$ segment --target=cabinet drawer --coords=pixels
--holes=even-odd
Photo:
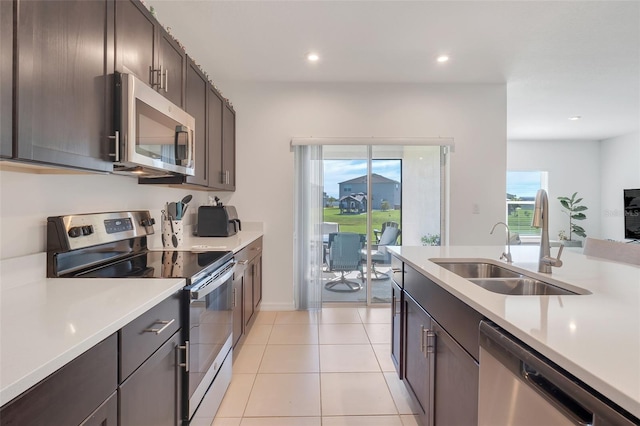
[[[122,382],[181,327],[180,306],[181,290],[175,294],[143,314],[121,329],[119,333],[120,345],[120,382]]]
[[[234,254],[235,259],[240,265],[244,265],[253,259],[257,256],[262,253],[262,236],[238,252]]]
[[[33,426],[78,425],[100,406],[115,390],[117,386],[117,342],[116,335],[114,334],[61,368],[45,379],[0,409],[0,417],[2,425],[28,425]]]

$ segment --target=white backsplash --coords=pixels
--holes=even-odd
[[[193,194],[185,224],[191,226],[195,221],[197,207],[208,203],[208,196],[212,193],[164,186],[146,185],[139,185],[136,178],[125,176],[102,174],[45,174],[0,170],[0,260],[46,251],[46,221],[49,216],[124,210],[149,210],[157,223],[156,228],[160,230],[160,213],[167,201],[178,201],[187,194]],[[232,194],[217,194],[226,204]]]

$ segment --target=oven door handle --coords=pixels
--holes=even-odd
[[[193,301],[201,298],[212,292],[223,284],[233,276],[234,268],[232,267],[221,276],[214,280],[209,283],[205,284],[201,287],[199,287],[190,291],[191,299]]]

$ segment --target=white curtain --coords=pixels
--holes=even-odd
[[[294,255],[294,290],[297,310],[310,310],[321,309],[323,246],[321,229],[323,209],[323,180],[322,145],[300,145],[293,147],[295,159],[295,183],[294,206],[295,210]]]

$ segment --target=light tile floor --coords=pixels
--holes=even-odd
[[[259,312],[255,323],[240,348],[234,349],[233,378],[215,418],[197,412],[190,426],[418,426],[415,402],[397,376],[389,354],[390,336],[390,313],[388,307],[331,307],[316,313],[303,311],[287,312]]]

